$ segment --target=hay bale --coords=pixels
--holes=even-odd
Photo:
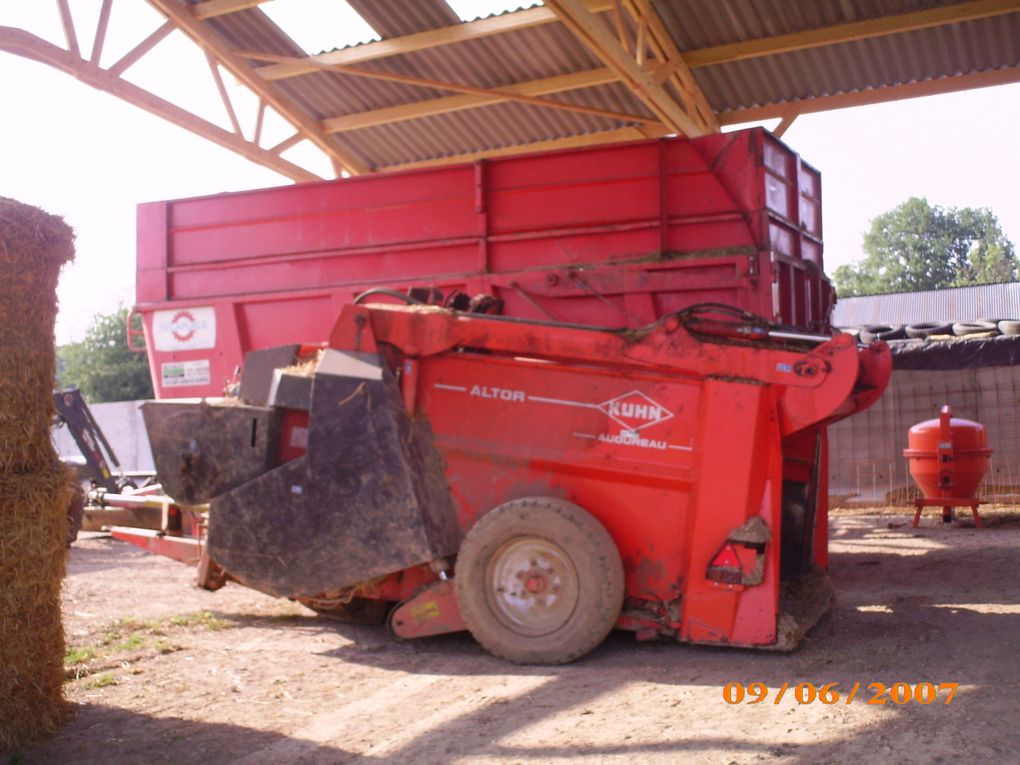
[[[57,729],[66,718],[69,708],[63,697],[65,647],[60,608],[61,583],[65,572],[67,523],[66,508],[71,498],[72,489],[68,472],[62,464],[55,462],[45,470],[26,474],[0,474],[0,601],[0,715],[0,751],[12,749]]]
[[[61,266],[73,258],[73,231],[62,219],[16,201],[0,197],[0,472],[26,472],[45,468],[53,459],[50,432],[53,409],[51,397],[55,365],[53,329],[57,310],[55,291]]]
[[[53,331],[56,313],[55,291],[61,266],[73,257],[73,232],[61,219],[10,199],[0,198],[0,584],[0,749],[12,749],[56,729],[68,713],[62,694],[64,641],[60,612],[60,588],[66,561],[67,507],[71,497],[71,475],[58,461],[49,437],[53,413],[52,391],[55,363]]]

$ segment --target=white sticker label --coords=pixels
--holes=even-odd
[[[171,362],[162,364],[162,387],[178,387],[207,385],[211,382],[210,360],[195,360],[197,361]]]
[[[216,316],[214,307],[204,307],[163,310],[155,312],[153,322],[153,333],[156,351],[171,351],[215,348],[216,342]]]

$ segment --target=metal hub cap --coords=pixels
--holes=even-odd
[[[572,616],[579,600],[579,583],[576,569],[565,551],[555,543],[540,537],[528,536],[511,539],[497,549],[487,565],[485,588],[489,605],[499,621],[517,634],[535,637],[551,633],[563,626]]]

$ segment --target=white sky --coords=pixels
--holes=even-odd
[[[142,202],[285,184],[287,179],[113,97],[94,90],[42,64],[0,52],[0,194],[63,216],[77,231],[77,259],[63,274],[59,290],[58,343],[80,339],[93,314],[132,304],[134,297],[135,206]],[[1020,244],[1020,84],[799,117],[783,139],[822,173],[826,271],[861,257],[861,239],[870,219],[914,195],[927,197],[934,205],[991,207],[1014,243]],[[127,72],[127,78],[225,127],[230,128],[203,56],[176,31]],[[162,22],[159,15],[140,0],[115,1],[102,63],[106,67]],[[0,0],[0,25],[19,27],[64,44],[55,2]],[[354,15],[337,16],[337,36],[317,24],[310,39],[291,31],[307,49],[314,50],[372,38],[373,32]],[[70,0],[82,49],[88,53],[101,0]],[[290,31],[297,15],[286,7],[327,2],[333,10],[344,5],[336,0],[278,0],[263,7]],[[244,129],[250,135],[254,121],[254,99],[225,75]],[[454,0],[451,4],[463,18],[481,15],[499,7],[501,0]],[[325,175],[326,162],[300,144],[284,155]],[[267,121],[263,145],[273,145],[293,132],[278,119]]]

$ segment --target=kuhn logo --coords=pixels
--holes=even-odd
[[[175,314],[170,324],[170,330],[174,338],[180,342],[186,342],[192,339],[195,335],[197,330],[204,327],[204,323],[197,322],[195,317],[191,312],[184,310]]]
[[[673,414],[645,394],[639,391],[630,392],[599,404],[598,408],[626,431],[635,432],[647,427],[660,423],[672,418]]]

